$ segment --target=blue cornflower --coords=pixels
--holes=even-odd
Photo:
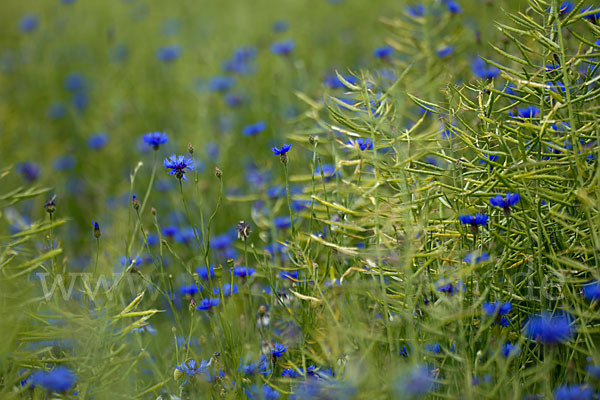
[[[600,281],[594,281],[587,284],[582,287],[583,297],[588,300],[593,301],[595,301],[600,300]]]
[[[373,143],[371,139],[365,138],[359,138],[355,140],[350,139],[348,140],[348,144],[354,147],[358,147],[361,151],[369,150],[373,148]]]
[[[219,305],[220,300],[217,298],[205,298],[198,304],[200,305],[196,306],[196,310],[209,310]]]
[[[463,225],[467,225],[467,224],[475,227],[485,225],[487,225],[489,217],[487,215],[479,213],[474,214],[476,215],[463,215],[459,216],[459,220]]]
[[[100,226],[99,228],[99,223],[94,221],[91,221],[92,224],[94,229],[94,236],[98,239],[101,235]]]
[[[274,226],[278,229],[285,229],[290,227],[291,226],[291,222],[289,217],[283,216],[279,216],[281,217],[274,217],[273,222]]]
[[[166,158],[163,163],[166,169],[172,169],[169,171],[169,175],[174,175],[181,180],[187,181],[185,174],[187,169],[194,169],[194,164],[193,160],[182,155],[176,156],[178,155],[173,154],[170,158]]]
[[[193,296],[198,293],[198,286],[194,284],[189,284],[191,285],[185,285],[181,286],[179,290],[181,295],[184,296]],[[202,290],[201,286],[199,290]]]
[[[489,163],[492,162],[496,162],[499,160],[499,156],[497,155],[493,155],[483,154],[483,158],[479,160],[481,164],[490,164],[490,168],[493,166]]]
[[[502,356],[506,358],[516,356],[520,354],[521,350],[518,344],[513,344],[509,342],[507,342],[502,345],[500,352]]]
[[[600,9],[596,8],[592,6],[587,6],[581,10],[581,14],[590,13],[584,17],[593,23],[597,23],[600,19]]]
[[[161,229],[161,233],[163,236],[172,237],[173,237],[178,233],[179,229],[175,226],[166,226]]]
[[[199,276],[200,278],[204,280],[208,280],[209,279],[208,275],[209,271],[208,272],[206,266],[196,267],[196,272]],[[215,277],[215,273],[214,266],[210,266],[210,277],[211,279]]]
[[[450,45],[448,45],[438,49],[436,52],[437,56],[441,58],[445,58],[449,56],[453,53],[454,49],[454,46]]]
[[[468,264],[478,264],[482,262],[488,261],[490,258],[489,254],[487,252],[483,252],[480,254],[476,251],[469,253],[463,258],[463,262],[467,263]]]
[[[176,371],[182,372],[187,376],[185,381],[182,384],[182,386],[186,384],[190,378],[203,373],[207,370],[211,363],[204,360],[203,359],[199,365],[195,360],[188,360],[177,366],[176,367]]]
[[[26,181],[31,182],[35,181],[40,175],[40,170],[37,164],[32,162],[23,162],[16,165],[16,171],[21,174],[21,175]]]
[[[275,342],[272,349],[271,350],[271,356],[275,359],[282,357],[284,353],[285,353],[287,349],[287,345],[282,344]]]
[[[54,161],[54,169],[57,171],[61,171],[70,170],[74,168],[76,164],[76,159],[74,155],[66,155],[61,157],[57,157]]]
[[[424,365],[416,365],[409,374],[401,378],[397,388],[398,392],[403,396],[416,397],[423,396],[435,388],[435,383],[434,376]]]
[[[134,328],[131,332],[134,333],[141,333],[146,334],[155,335],[159,332],[150,324],[148,324],[138,327]]]
[[[449,12],[453,14],[458,14],[462,13],[462,10],[460,6],[457,1],[453,0],[443,0]]]
[[[498,68],[492,65],[489,65],[487,62],[480,58],[475,58],[471,65],[473,73],[478,77],[482,79],[491,79],[500,75],[500,72]]]
[[[574,8],[574,4],[570,1],[563,1],[560,5],[558,11],[559,16],[564,16],[569,14]],[[548,12],[552,12],[552,8],[550,7],[549,6],[548,11]]]
[[[379,47],[375,49],[374,48],[373,55],[374,57],[382,59],[386,59],[392,56],[394,52],[394,50],[391,46],[387,45],[385,46]]]
[[[444,126],[440,134],[443,139],[450,139],[455,137],[456,129],[454,125],[455,124],[449,124],[451,125]]]
[[[587,372],[594,377],[600,379],[600,365],[595,365],[593,362],[593,358],[589,356],[587,358],[588,365],[587,363],[586,370]]]
[[[423,4],[417,4],[415,5],[406,7],[406,12],[411,16],[417,18],[415,17],[420,17],[424,16],[425,12],[425,8]]]
[[[329,182],[332,178],[337,176],[338,175],[336,171],[336,169],[334,165],[326,164],[322,164],[321,166],[317,166],[314,173],[316,178],[317,177],[321,177],[321,174],[322,175],[325,182]]]
[[[289,26],[288,22],[284,20],[278,20],[274,22],[272,26],[272,31],[275,33],[280,33],[284,32],[288,30]]]
[[[554,400],[592,400],[594,397],[594,391],[591,386],[581,385],[562,385],[554,390]]]
[[[273,43],[270,47],[271,52],[276,55],[281,55],[286,56],[290,54],[294,49],[295,48],[295,44],[294,40],[291,39],[287,40]]]
[[[19,28],[20,32],[25,33],[30,33],[36,30],[39,25],[39,18],[37,15],[33,14],[27,14],[22,17],[19,22]]]
[[[58,392],[65,392],[73,387],[76,379],[75,374],[69,369],[63,366],[59,366],[52,370],[47,372],[43,371],[39,371],[33,374],[31,378],[31,383],[36,386],[42,387],[48,390]]]
[[[225,76],[214,76],[211,80],[209,86],[209,90],[215,92],[225,92],[231,89],[235,84],[235,80],[233,77]]]
[[[266,123],[263,121],[256,122],[258,123],[247,125],[245,126],[242,131],[243,136],[254,136],[262,132],[266,129]]]
[[[156,53],[156,57],[159,61],[166,62],[166,63],[175,61],[181,54],[181,47],[178,45],[171,45],[165,46],[159,48]]]
[[[512,304],[509,302],[501,303],[497,301],[493,303],[487,302],[483,303],[482,308],[485,313],[486,314],[491,317],[496,317],[505,315],[509,313],[512,309]]]
[[[67,108],[64,102],[57,102],[50,105],[47,110],[47,117],[52,120],[60,119],[61,118],[67,115]]]
[[[516,111],[516,113],[512,111],[509,111],[509,115],[515,118],[519,117],[520,118],[528,119],[535,118],[539,115],[540,111],[539,107],[530,105],[531,106],[523,107],[518,107]]]
[[[217,250],[224,250],[232,244],[233,240],[229,234],[225,233],[222,234],[213,236],[211,239],[210,244],[210,248]]]
[[[299,279],[298,272],[299,271],[283,271],[279,272],[279,277],[282,279],[286,279],[294,281],[296,281]]]
[[[69,91],[75,92],[86,89],[86,83],[85,79],[81,74],[77,73],[70,73],[65,79],[63,85],[65,89]]]
[[[222,285],[223,296],[230,296],[234,294],[238,293],[238,288],[236,284],[230,285],[232,284],[226,283]],[[220,294],[219,293],[219,288],[213,288],[213,293],[216,295]]]
[[[143,137],[143,141],[148,144],[148,145],[153,147],[154,150],[158,150],[159,146],[168,142],[168,136],[163,132],[152,132],[145,134]]]
[[[561,313],[555,315],[546,312],[536,315],[530,316],[524,327],[524,332],[527,337],[545,344],[554,344],[568,341],[575,333],[576,330],[571,317],[567,314]]]
[[[252,276],[256,271],[256,269],[243,266],[237,266],[239,267],[234,267],[232,270],[232,274],[243,278],[247,276]]]
[[[324,85],[329,88],[334,89],[342,89],[346,87],[343,82],[339,79],[337,75],[329,75],[324,78]],[[355,84],[358,83],[358,79],[355,77],[351,75],[347,75],[342,77],[347,82],[351,84]]]
[[[510,208],[520,201],[521,198],[519,194],[515,193],[507,192],[504,198],[499,194],[494,197],[490,198],[489,203],[493,206],[497,207],[502,208],[506,215],[510,214]]]
[[[291,149],[292,145],[290,144],[285,144],[281,147],[281,149],[276,148],[278,147],[272,147],[272,152],[273,150],[274,155],[283,155],[285,154]]]
[[[269,386],[269,385],[265,384],[262,387],[262,393],[265,400],[272,400],[279,399],[282,395],[277,391],[273,389]]]
[[[436,290],[443,293],[446,293],[451,295],[455,293],[460,290],[464,290],[464,285],[461,281],[456,285],[455,285],[447,279],[444,278],[440,279],[436,282]]]
[[[242,105],[245,99],[243,95],[238,93],[229,93],[225,95],[224,100],[225,103],[228,107],[233,108],[238,107]]]
[[[438,342],[434,343],[436,344],[427,344],[423,347],[428,351],[432,353],[437,354],[438,354],[441,352],[441,348]]]
[[[108,134],[105,132],[100,132],[93,135],[88,138],[87,143],[88,147],[93,150],[98,150],[104,147],[105,147],[108,142]]]

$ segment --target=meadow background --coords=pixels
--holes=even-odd
[[[43,0],[2,3],[0,21],[0,398],[163,399],[386,399],[390,398],[593,399],[600,388],[599,324],[600,270],[598,79],[600,7],[585,2],[324,0],[304,1],[148,1]]]

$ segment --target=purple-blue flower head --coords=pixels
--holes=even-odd
[[[371,139],[365,138],[359,138],[355,140],[350,139],[348,140],[348,144],[363,151],[372,149],[373,147],[373,143]]]
[[[67,90],[73,92],[77,92],[86,89],[86,81],[83,75],[76,73],[71,73],[65,78],[63,86]]]
[[[187,181],[185,174],[187,172],[186,169],[190,169],[190,170],[194,168],[194,164],[193,159],[187,158],[183,155],[176,155],[174,154],[170,157],[165,159],[163,163],[165,168],[170,170],[169,175],[175,176],[179,179],[184,179],[182,180]]]
[[[484,60],[478,57],[473,60],[471,67],[474,74],[478,77],[482,79],[491,79],[499,76],[500,72],[498,68],[494,66],[489,64]]]
[[[436,53],[438,57],[443,58],[445,58],[449,56],[453,53],[454,49],[454,46],[450,45],[448,45],[437,49]]]
[[[21,175],[26,181],[31,182],[35,181],[40,175],[40,170],[37,164],[33,162],[23,162],[16,165],[16,171],[21,174]]]
[[[373,56],[377,58],[384,59],[386,59],[392,56],[394,52],[394,50],[391,46],[387,45],[385,46],[379,47],[373,50]]]
[[[272,26],[272,31],[275,33],[280,33],[284,32],[288,30],[289,26],[288,22],[284,20],[278,20],[274,22]]]
[[[252,276],[256,271],[257,270],[253,268],[249,268],[245,266],[237,266],[232,269],[232,274],[236,276],[243,277],[241,278]]]
[[[435,388],[435,382],[434,375],[428,370],[426,366],[418,365],[413,368],[409,374],[400,378],[399,383],[396,390],[404,397],[408,395],[410,397],[418,397],[426,395],[429,392]]]
[[[499,156],[497,155],[493,155],[483,154],[483,158],[480,161],[481,164],[490,164],[490,168],[491,166],[490,162],[496,162],[499,160]]]
[[[462,13],[462,10],[460,6],[457,1],[453,0],[443,0],[449,12],[453,14],[458,14]]]
[[[30,33],[36,30],[39,25],[39,18],[37,15],[33,14],[27,14],[22,17],[19,22],[19,29],[21,33]]]
[[[143,137],[143,141],[154,149],[154,150],[158,150],[159,146],[168,142],[168,136],[163,132],[152,132],[145,134]]]
[[[483,303],[482,308],[485,314],[492,317],[502,316],[508,314],[512,309],[512,304],[509,302],[501,303],[497,301],[493,303],[487,302]]]
[[[289,217],[285,216],[281,216],[279,217],[275,217],[273,220],[273,225],[278,229],[285,229],[290,227],[291,226],[291,222]]]
[[[262,121],[259,121],[259,122],[245,126],[242,131],[243,136],[254,136],[262,132],[266,129],[266,122]]]
[[[273,43],[270,47],[271,52],[276,55],[281,55],[286,56],[290,54],[294,50],[295,46],[295,41],[291,39],[287,40]]]
[[[489,224],[488,223],[489,218],[487,215],[479,213],[474,214],[476,215],[463,215],[459,216],[459,221],[464,225],[480,226]]]
[[[572,2],[567,0],[568,1],[563,1],[560,5],[558,9],[558,12],[559,16],[564,16],[569,14],[574,9],[574,5]],[[552,7],[549,7],[548,10],[549,13],[552,13]]]
[[[482,262],[488,261],[490,258],[489,254],[486,252],[482,252],[480,255],[478,251],[474,251],[469,253],[463,258],[463,262],[467,263],[468,264],[478,264]]]
[[[593,6],[587,6],[581,10],[581,14],[588,14],[583,17],[589,20],[589,21],[593,23],[597,23],[600,19],[600,9],[596,8]]]
[[[521,350],[518,344],[513,344],[509,342],[507,342],[502,345],[500,352],[502,356],[506,358],[511,357],[518,356],[521,352]]]
[[[209,271],[207,270],[206,266],[201,266],[196,268],[196,272],[202,280],[209,280],[209,276],[208,275]],[[214,266],[210,266],[210,277],[211,279],[215,277],[215,268]]]
[[[185,374],[186,378],[182,385],[184,385],[188,382],[189,378],[193,377],[199,374],[206,372],[210,364],[211,363],[204,360],[203,359],[199,365],[195,360],[188,360],[179,365],[176,366],[176,370],[181,372]]]
[[[196,310],[209,310],[219,305],[220,300],[217,298],[205,298],[196,306]]]
[[[178,59],[181,54],[181,47],[178,45],[170,45],[164,46],[159,48],[156,53],[156,58],[160,61],[167,63],[172,62]]]
[[[228,76],[214,76],[211,80],[209,86],[209,90],[213,92],[226,92],[232,88],[235,83],[235,78]]]
[[[337,75],[329,75],[324,78],[324,82],[325,86],[331,89],[342,89],[346,87],[343,82],[339,79]],[[351,75],[347,75],[342,77],[347,82],[351,84],[355,84],[358,83],[358,79],[355,77]]]
[[[540,114],[540,110],[539,107],[530,105],[531,106],[523,107],[518,107],[516,111],[517,112],[509,111],[509,115],[515,118],[521,118],[528,119],[535,118]]]
[[[291,149],[292,145],[290,144],[285,144],[281,147],[281,149],[276,148],[278,147],[272,147],[272,152],[273,150],[274,155],[281,155],[285,154]]]
[[[100,227],[98,222],[92,221],[91,222],[94,229],[94,236],[98,239],[101,235]]]
[[[63,366],[59,366],[52,370],[47,372],[43,371],[39,371],[33,374],[31,378],[32,385],[42,387],[48,390],[56,392],[65,392],[74,386],[76,378],[75,374],[67,368]]]
[[[424,16],[425,12],[425,8],[423,4],[418,3],[412,6],[407,6],[406,9],[407,14],[415,18]]]
[[[588,300],[591,301],[595,301],[600,300],[600,281],[594,281],[587,284],[582,287],[583,297]]]
[[[554,390],[554,400],[590,400],[594,399],[594,391],[592,386],[584,385],[562,385]]]
[[[507,215],[510,211],[510,208],[518,203],[521,199],[520,195],[516,193],[507,192],[504,198],[500,193],[494,197],[490,198],[489,202],[491,206],[502,208]]]
[[[99,132],[89,137],[87,141],[88,147],[93,150],[99,150],[106,146],[108,142],[108,134],[105,132]]]
[[[184,285],[180,287],[180,294],[183,296],[193,296],[198,293],[198,286],[195,284],[191,284],[189,285]],[[201,286],[199,290],[202,290]]]
[[[524,332],[527,337],[533,340],[546,344],[553,344],[565,342],[572,338],[575,334],[576,330],[571,317],[565,313],[560,313],[553,315],[547,312],[530,316],[524,326]]]
[[[275,342],[272,349],[271,350],[271,356],[276,359],[282,357],[284,353],[285,353],[287,349],[287,345],[282,344]]]
[[[238,293],[238,288],[236,284],[230,285],[232,284],[226,283],[222,285],[222,288],[223,296],[227,297],[232,295]],[[220,294],[219,293],[219,288],[213,288],[213,293],[216,295]]]

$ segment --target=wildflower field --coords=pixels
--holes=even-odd
[[[9,399],[555,399],[600,399],[600,4],[582,1],[438,0],[315,0],[307,1],[5,0],[0,8],[0,400]]]

